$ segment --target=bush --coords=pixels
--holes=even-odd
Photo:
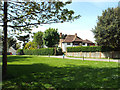
[[[76,47],[67,47],[67,52],[101,52],[110,51],[114,51],[114,49],[110,47],[106,47],[98,46],[80,46]]]
[[[62,55],[63,54],[62,49],[63,48],[58,47],[56,50],[56,55]]]
[[[31,50],[25,49],[23,51],[25,55],[54,55],[55,53],[55,49],[53,48],[43,48],[39,49],[35,49]]]
[[[17,49],[17,54],[20,55],[24,55],[23,50],[24,49]]]

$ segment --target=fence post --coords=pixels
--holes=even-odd
[[[83,56],[83,62],[84,60],[84,54]]]
[[[89,52],[89,56],[91,59],[91,52]]]
[[[110,62],[110,58],[108,57],[109,62]]]
[[[100,59],[101,57],[101,51],[100,53]]]

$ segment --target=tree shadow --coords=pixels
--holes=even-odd
[[[95,68],[83,66],[79,66],[68,64],[67,66],[63,67],[53,67],[46,64],[35,64],[31,65],[8,65],[8,75],[6,79],[3,83],[3,89],[7,89],[7,88],[20,90],[22,89],[26,90],[37,89],[46,89],[65,88],[118,88],[118,68]]]
[[[25,61],[30,59],[28,58],[34,58],[31,56],[25,56],[21,55],[23,56],[17,55],[16,56],[12,57],[14,56],[7,56],[7,62],[8,62],[21,61]]]

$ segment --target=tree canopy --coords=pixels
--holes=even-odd
[[[25,44],[29,41],[30,37],[29,34],[27,35],[21,36],[17,36],[17,39],[25,43],[22,45],[25,46]]]
[[[8,37],[8,48],[12,47],[10,46],[15,46],[17,42],[17,40],[12,37]]]
[[[44,32],[40,31],[34,34],[34,38],[33,41],[36,42],[37,45],[40,49],[43,45],[43,33]]]
[[[94,36],[98,45],[104,46],[111,47],[115,49],[119,49],[118,48],[120,49],[120,8],[118,7],[116,8],[108,8],[107,10],[103,11],[102,16],[98,16],[98,20],[97,25],[92,31],[93,32],[95,36]]]
[[[18,35],[22,33],[30,33],[32,29],[30,29],[34,26],[38,27],[36,26],[40,25],[45,24],[57,23],[61,23],[70,21],[74,21],[74,20],[79,18],[80,16],[81,15],[76,16],[72,16],[74,15],[74,11],[73,10],[69,10],[66,8],[63,7],[72,2],[68,2],[62,3],[64,2],[58,2],[58,0],[57,1],[53,0],[42,2],[30,2],[30,0],[29,1],[28,3],[27,1],[21,2],[12,2],[0,1],[0,26],[4,27],[3,28],[4,39],[3,40],[3,69],[3,73],[2,73],[5,78],[7,67],[7,34],[9,31],[10,35],[12,31],[12,34],[18,34]]]
[[[46,30],[43,35],[44,44],[49,47],[55,47],[56,43],[57,45],[59,41],[59,34],[57,30],[57,29],[50,28]]]
[[[80,17],[80,15],[76,16],[73,16],[74,12],[73,10],[69,10],[63,7],[66,6],[68,4],[72,3],[70,2],[64,2],[66,3],[61,2],[57,2],[53,0],[54,1],[46,2],[48,1],[44,2],[24,2],[26,1],[22,2],[7,2],[7,23],[9,28],[11,28],[9,32],[13,31],[15,33],[30,32],[32,30],[31,27],[34,26],[46,24],[57,23],[61,23],[71,21]],[[3,21],[4,15],[3,17],[4,13],[1,11],[4,10],[4,6],[3,2],[0,2],[0,19],[1,17],[0,24],[1,22],[0,26],[3,26]]]

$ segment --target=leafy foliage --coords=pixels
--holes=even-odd
[[[102,47],[104,46],[80,46],[76,47],[67,47],[67,52],[100,52],[113,51],[114,49],[115,48],[108,47],[104,47],[106,46]]]
[[[24,49],[18,49],[17,52],[18,55],[24,55],[23,50]]]
[[[30,39],[29,34],[27,35],[21,36],[17,36],[18,40],[22,41],[23,42],[24,42],[23,46],[25,46],[25,42],[26,44],[29,40]]]
[[[55,52],[54,48],[41,48],[39,49],[28,50],[26,49],[23,50],[25,55],[54,55],[55,53]]]
[[[30,29],[34,26],[45,24],[57,23],[61,23],[70,21],[74,21],[74,20],[79,18],[80,16],[81,15],[76,16],[72,16],[74,15],[74,11],[73,10],[69,10],[64,8],[66,5],[72,3],[70,2],[66,2],[64,3],[60,1],[59,2],[54,0],[49,2],[48,1],[42,2],[26,2],[28,1],[20,2],[7,2],[8,6],[7,9],[8,7],[8,13],[7,11],[8,17],[8,22],[7,20],[8,24],[8,27],[12,28],[8,31],[11,33],[11,29],[12,29],[13,32],[19,34],[24,32],[28,32],[30,33],[32,29]],[[0,25],[1,26],[3,26],[3,21],[2,21],[4,17],[2,16],[4,15],[2,11],[4,7],[4,2],[0,2],[0,11],[1,9],[0,16],[1,19],[0,22],[2,25]]]
[[[12,45],[14,47],[16,45],[17,41],[18,40],[14,39],[12,36],[8,38],[8,47],[9,49]]]
[[[36,42],[36,43],[40,49],[43,45],[43,33],[44,32],[40,31],[34,34],[34,38],[33,41]]]
[[[29,50],[33,49],[37,49],[37,46],[35,42],[29,42],[25,45],[24,49],[31,49]]]
[[[51,47],[55,47],[56,43],[57,45],[59,41],[59,34],[57,30],[57,29],[50,28],[48,29],[44,32],[43,39],[46,46]]]
[[[99,16],[98,19],[97,26],[91,31],[93,32],[95,36],[94,36],[96,40],[97,43],[102,46],[106,46],[111,47],[117,49],[119,49],[120,51],[120,8],[118,7],[116,8],[108,8],[107,10],[103,11],[102,16]]]

